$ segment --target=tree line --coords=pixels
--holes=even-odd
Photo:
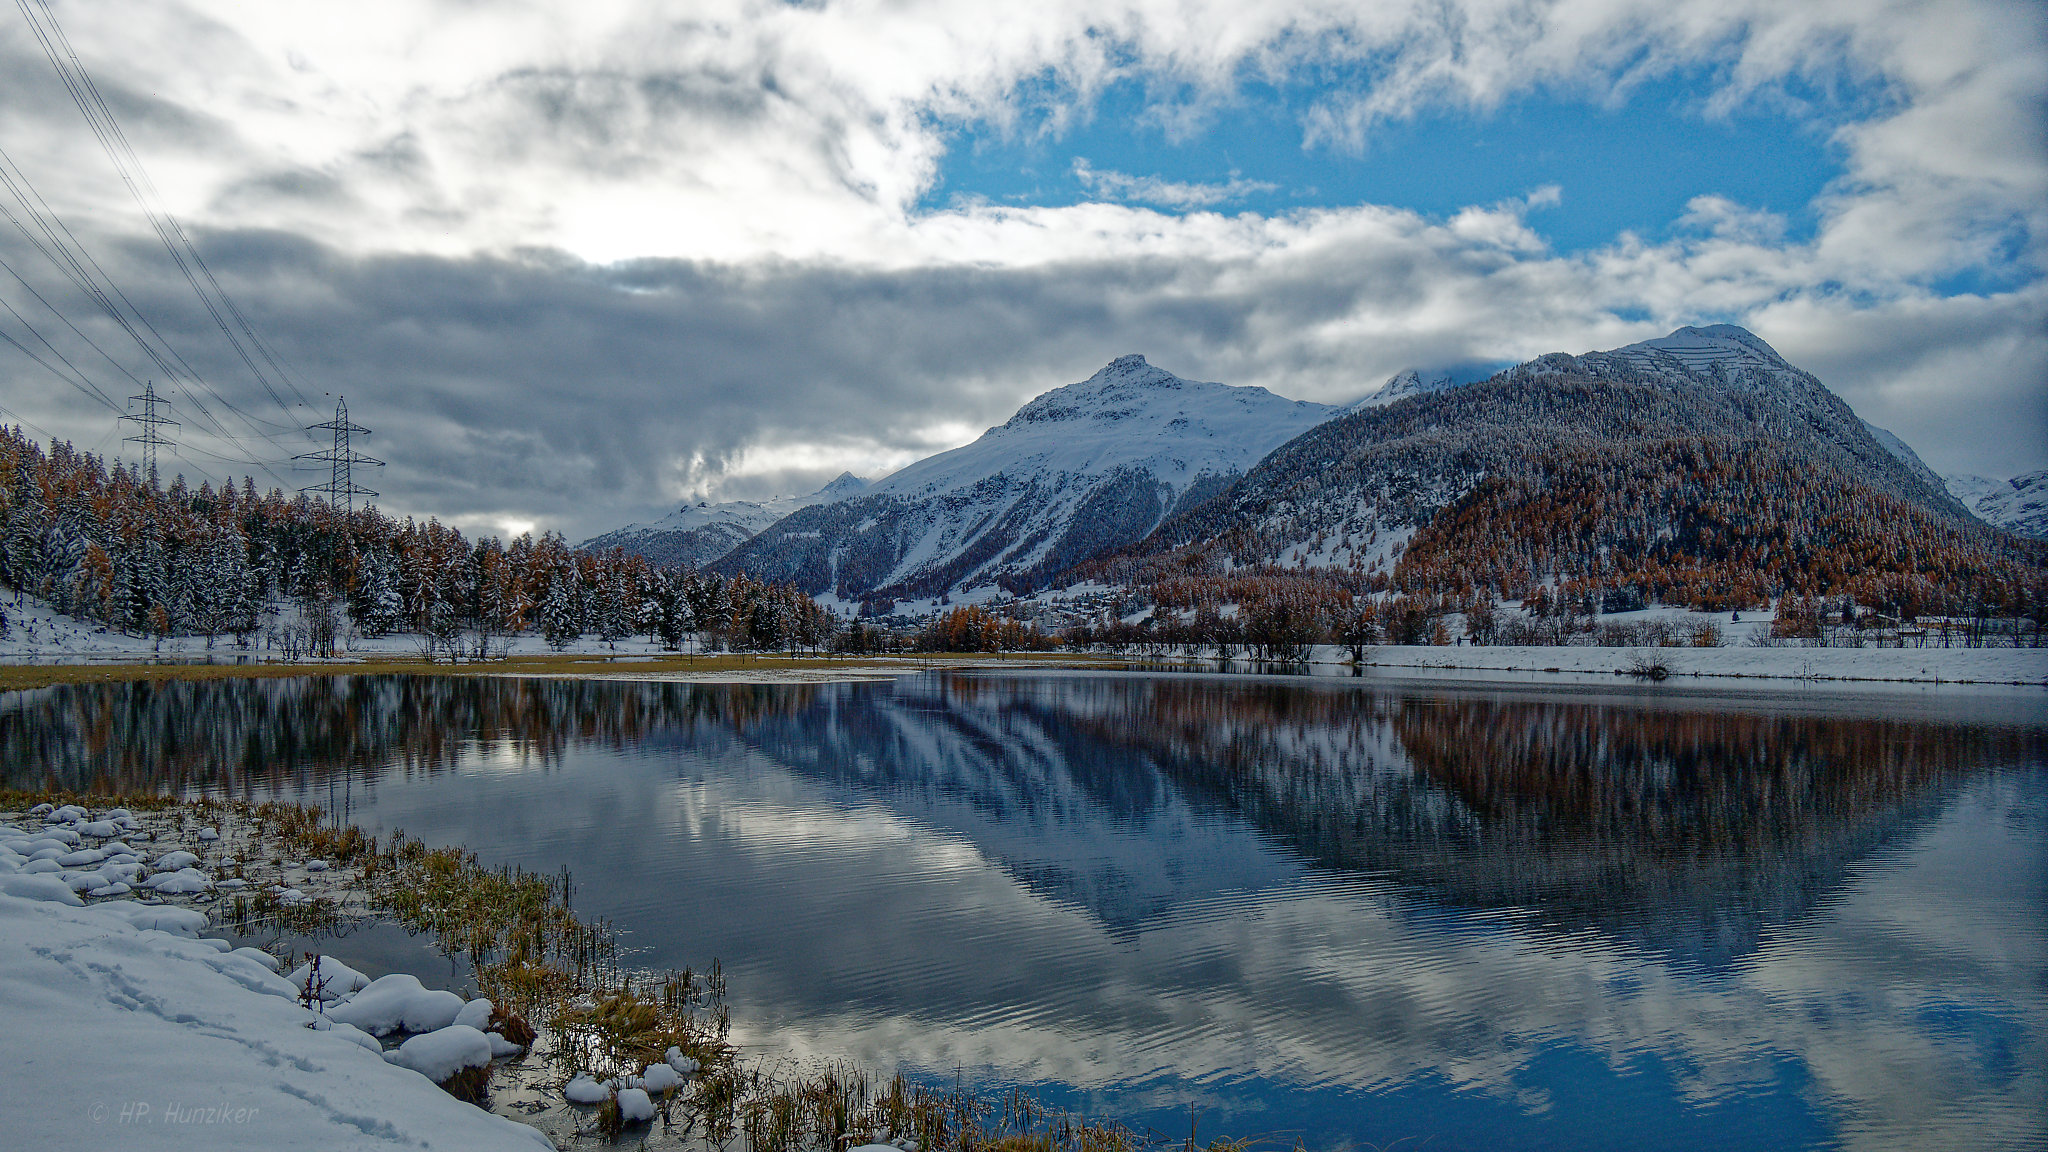
[[[513,636],[535,632],[558,649],[586,634],[614,642],[638,634],[675,649],[691,638],[715,647],[767,650],[820,649],[839,633],[837,618],[791,586],[657,567],[625,552],[591,553],[573,550],[559,534],[470,540],[437,520],[393,519],[373,507],[344,512],[318,499],[257,490],[252,480],[193,489],[180,476],[167,486],[59,440],[46,449],[16,428],[0,428],[0,585],[41,598],[64,614],[137,636],[230,636],[247,645],[254,636],[313,652],[334,652],[350,628],[363,637],[412,632],[435,650],[485,655]]]

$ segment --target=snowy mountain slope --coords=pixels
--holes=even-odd
[[[1392,569],[1397,544],[1486,482],[1562,469],[1559,479],[1583,478],[1607,464],[1641,463],[1686,441],[1711,439],[1809,475],[1838,477],[1925,510],[1944,523],[1967,523],[1967,511],[1925,471],[1898,457],[1819,380],[1785,362],[1767,343],[1738,327],[1691,328],[1608,352],[1546,355],[1471,385],[1429,389],[1400,379],[1402,403],[1362,404],[1280,448],[1226,492],[1170,521],[1137,550],[1144,553],[1222,541],[1233,562]],[[1687,517],[1685,509],[1665,508],[1656,517]]]
[[[1916,477],[1931,488],[1948,491],[1950,486],[1928,467],[1911,447],[1890,431],[1864,421],[1864,426],[1878,444],[1902,464]],[[1964,506],[1969,507],[1969,501],[1963,500]]]
[[[1101,552],[1141,539],[1168,516],[1219,491],[1276,446],[1339,412],[1331,406],[1288,400],[1261,389],[1184,380],[1131,355],[1117,359],[1085,381],[1043,393],[973,443],[911,465],[852,498],[798,510],[739,547],[715,566],[719,571],[794,582],[814,593],[833,592],[845,599],[928,596],[996,583],[1033,587]]]
[[[1973,475],[1957,474],[1943,478],[1948,490],[1977,516],[1989,524],[2016,534],[2037,539],[2048,539],[2048,470],[2041,470],[2003,481]]]
[[[842,499],[868,488],[866,480],[844,473],[816,492],[803,496],[779,496],[760,501],[734,501],[686,505],[653,523],[629,525],[586,540],[577,548],[587,551],[608,551],[615,546],[659,564],[684,564],[701,567],[721,557],[758,532],[800,508]]]

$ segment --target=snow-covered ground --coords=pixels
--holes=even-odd
[[[55,827],[33,819],[0,828],[0,970],[0,1105],[7,1147],[128,1152],[137,1149],[506,1149],[554,1147],[543,1134],[454,1099],[426,1077],[470,1057],[450,1044],[474,1030],[455,1023],[417,1039],[431,1041],[396,1064],[380,1054],[381,1044],[355,1028],[325,1023],[299,1002],[299,991],[263,953],[200,937],[208,918],[196,910],[117,897],[84,904],[62,872],[33,870],[50,847],[18,851],[67,830],[66,854],[96,850],[68,843],[88,821]]]
[[[1671,677],[1759,678],[1807,681],[1872,681],[2048,685],[2048,648],[1811,648],[1805,647],[1621,648],[1538,646],[1423,647],[1377,646],[1365,651],[1367,666],[1418,671],[1453,670],[1523,673],[1625,673],[1640,660],[1662,662]],[[1324,648],[1318,658],[1332,662],[1343,657]]]
[[[233,635],[216,636],[210,647],[203,636],[171,636],[159,641],[151,637],[126,634],[60,614],[40,600],[25,596],[8,596],[0,600],[10,625],[0,641],[0,663],[175,660],[229,663],[281,659],[281,654],[253,637],[249,647],[238,647]],[[336,661],[351,661],[382,657],[419,657],[424,651],[421,637],[407,633],[371,638],[345,635]],[[641,635],[609,644],[593,635],[587,635],[561,649],[561,654],[664,658],[676,655]],[[538,656],[558,653],[536,633],[491,641],[491,655]],[[319,659],[302,655],[293,662],[320,663]]]

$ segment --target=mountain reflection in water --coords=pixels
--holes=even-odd
[[[11,783],[344,799],[353,819],[476,847],[487,860],[576,869],[584,909],[624,924],[652,967],[725,959],[746,1036],[769,1049],[1035,1080],[1071,1100],[1175,1126],[1300,1134],[1311,1147],[1429,1138],[1432,1148],[1522,1142],[1624,1147],[1648,1141],[1781,1146],[1994,1146],[2043,1138],[2048,732],[2036,695],[1789,700],[1431,690],[1210,677],[951,676],[861,686],[706,686],[480,678],[349,677],[60,687],[0,696],[0,760]]]

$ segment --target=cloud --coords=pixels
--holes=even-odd
[[[1322,400],[1350,400],[1402,367],[1609,347],[1690,322],[1745,322],[1944,467],[1993,472],[2048,465],[2038,382],[2048,377],[2041,247],[2048,234],[2048,61],[2039,9],[1998,3],[1555,0],[1530,4],[1033,4],[996,21],[962,0],[896,6],[708,0],[672,5],[481,6],[451,3],[248,5],[111,0],[61,13],[170,207],[311,391],[346,395],[390,466],[375,482],[393,508],[480,524],[532,521],[581,534],[647,515],[686,495],[760,495],[818,484],[843,468],[873,474],[1002,421],[1022,400],[1135,350],[1178,372]],[[1670,235],[1555,253],[1524,220],[1557,192],[1435,216],[1374,203],[1261,215],[1218,211],[1271,187],[1252,173],[1215,184],[1178,183],[1076,161],[1093,201],[1064,207],[919,207],[957,130],[1081,118],[1109,84],[1140,80],[1159,122],[1230,103],[1244,83],[1326,81],[1302,127],[1304,147],[1364,150],[1381,125],[1446,109],[1487,110],[1540,91],[1613,104],[1648,77],[1702,75],[1700,115],[1797,115],[1831,137],[1843,162],[1805,229],[1702,188]],[[269,408],[173,273],[20,23],[0,26],[0,67],[20,80],[0,109],[0,140],[151,317],[236,406],[280,426],[308,415]],[[88,447],[119,446],[100,413],[0,348],[5,406]],[[68,315],[139,373],[134,355],[74,300]],[[52,275],[10,230],[0,254],[46,283]],[[1975,272],[1997,289],[1956,295],[1946,279]],[[193,452],[242,450],[187,427]]]
[[[1111,170],[1096,170],[1085,158],[1075,157],[1071,171],[1081,184],[1097,194],[1116,201],[1144,203],[1171,209],[1206,208],[1242,200],[1253,195],[1275,191],[1279,187],[1275,183],[1245,179],[1233,171],[1229,180],[1221,183],[1172,182],[1150,176],[1135,176]]]

